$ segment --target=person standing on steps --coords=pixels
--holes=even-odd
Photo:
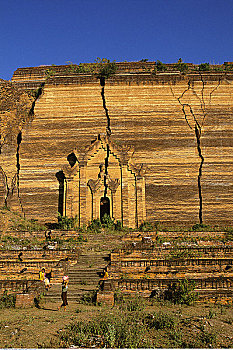
[[[44,281],[45,275],[45,268],[42,268],[39,272],[39,280]]]
[[[108,271],[107,273],[107,268],[105,268],[103,274],[103,280],[107,280],[109,276]]]
[[[58,307],[58,309],[59,311],[61,307],[64,306],[64,311],[66,311],[66,306],[68,305],[67,298],[67,294],[69,278],[68,276],[63,276],[62,281],[62,295],[61,293],[62,302],[63,302],[61,306]]]

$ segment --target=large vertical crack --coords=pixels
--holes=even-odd
[[[203,220],[202,211],[203,209],[202,194],[201,180],[202,174],[202,167],[204,162],[204,158],[202,154],[201,145],[201,128],[198,127],[196,123],[195,125],[195,132],[197,144],[197,148],[200,159],[201,157],[201,162],[199,168],[198,181],[198,185],[199,203],[199,220],[200,224],[203,224]]]
[[[22,132],[19,132],[19,133],[17,137],[17,148],[16,157],[17,161],[16,165],[17,169],[16,177],[17,185],[17,194],[20,206],[22,212],[24,212],[22,202],[20,196],[20,146],[22,139]]]
[[[3,183],[5,187],[5,191],[4,204],[6,208],[7,206],[7,200],[9,193],[10,189],[9,189],[7,176],[2,167],[0,165],[0,171],[2,175],[3,179]]]
[[[12,181],[12,196],[16,184],[17,195],[21,211],[22,211],[23,215],[24,213],[23,207],[20,195],[20,147],[22,140],[22,130],[18,133],[17,137],[17,141],[16,160],[16,167],[17,171]],[[30,116],[28,117],[34,117],[35,114],[34,111],[36,103],[36,102],[42,94],[45,83],[43,82],[40,86],[36,91],[34,96],[34,100],[32,103],[32,105],[28,115]],[[14,179],[14,184],[13,182]]]
[[[17,125],[17,130],[15,130],[13,136],[11,134],[12,132],[12,127],[9,127],[10,132],[9,130],[5,135],[1,135],[0,154],[1,154],[3,147],[8,141],[8,138],[10,143],[16,143],[16,155],[15,153],[16,161],[16,172],[13,177],[9,178],[1,167],[1,172],[3,176],[4,180],[4,185],[6,190],[5,199],[4,199],[6,207],[10,207],[10,202],[16,192],[18,203],[22,212],[23,212],[23,208],[22,203],[20,196],[20,147],[22,139],[22,131],[24,126],[28,119],[26,117],[24,121],[19,128]],[[34,100],[32,103],[31,107],[27,113],[30,121],[34,114],[34,110],[36,102],[42,94],[45,83],[42,83],[38,90],[34,91]],[[17,114],[20,116],[22,111],[19,107],[17,110]],[[14,136],[17,131],[17,137]],[[15,140],[16,137],[16,142]]]
[[[107,144],[107,154],[105,160],[105,169],[104,184],[104,197],[107,197],[107,192],[108,186],[107,182],[108,176],[108,171],[109,159],[110,153],[109,144]]]
[[[201,182],[202,174],[202,170],[204,162],[204,157],[202,153],[201,142],[202,128],[204,124],[205,119],[207,115],[207,107],[209,107],[211,103],[211,99],[214,92],[217,90],[221,83],[221,79],[219,79],[218,84],[209,94],[209,100],[205,101],[204,91],[206,83],[203,78],[202,74],[200,72],[200,77],[202,82],[201,97],[199,97],[190,80],[188,82],[188,86],[180,96],[176,97],[173,90],[171,84],[170,87],[171,91],[174,98],[176,98],[180,105],[181,105],[183,114],[184,114],[185,120],[189,128],[193,131],[193,128],[189,120],[188,114],[187,112],[189,111],[194,123],[194,128],[198,155],[201,161],[199,167],[197,183],[198,185],[199,207],[199,223],[203,225],[203,209],[202,186]],[[181,99],[184,97],[185,93],[189,91],[190,89],[194,95],[198,100],[200,104],[200,108],[202,113],[202,120],[198,122],[198,119],[194,112],[192,106],[188,103],[182,103]],[[186,112],[187,108],[188,111]]]
[[[44,82],[42,83],[41,83],[40,87],[35,91],[34,96],[34,100],[32,104],[31,108],[29,112],[29,116],[33,117],[35,115],[34,112],[35,105],[40,96],[43,94],[43,90],[45,85],[45,82]]]
[[[104,86],[105,88],[105,77],[101,76],[100,79],[100,84],[102,88],[101,91],[101,95],[103,103],[103,107],[105,111],[106,117],[106,121],[107,123],[106,128],[107,140],[108,138],[107,147],[107,152],[105,160],[105,167],[104,186],[105,190],[104,191],[104,197],[107,197],[108,183],[107,185],[108,171],[109,159],[110,153],[109,142],[111,134],[110,119],[110,118],[107,106],[106,104],[105,93]]]
[[[201,95],[201,99],[198,95],[196,91],[192,85],[191,89],[195,97],[199,100],[201,109],[203,115],[201,125],[202,127],[204,124],[204,122],[207,115],[207,108],[210,106],[211,102],[212,95],[219,87],[221,83],[222,79],[220,78],[218,79],[218,83],[214,88],[209,94],[209,99],[210,100],[206,101],[205,100],[204,92],[206,83],[201,72],[199,72],[200,77],[202,84]]]
[[[105,94],[105,83],[107,78],[116,73],[116,66],[115,61],[111,63],[109,59],[103,58],[104,59],[97,58],[96,63],[97,63],[96,68],[97,66],[97,78],[99,79],[101,87],[101,94],[103,105],[104,110],[105,112],[107,125],[106,126],[106,133],[107,143],[106,141],[107,147],[107,152],[105,160],[105,164],[104,185],[104,195],[105,199],[107,197],[108,185],[108,169],[109,163],[110,149],[109,145],[110,141],[111,131],[110,118],[108,110],[106,103]]]
[[[2,149],[4,145],[6,140],[6,136],[4,137],[3,138],[1,134],[0,136],[0,155],[2,153]]]
[[[110,118],[108,111],[108,109],[106,105],[105,92],[104,87],[105,89],[105,77],[100,77],[100,84],[102,87],[101,91],[101,95],[103,103],[103,107],[105,111],[107,121],[106,132],[107,136],[110,137],[111,135]]]

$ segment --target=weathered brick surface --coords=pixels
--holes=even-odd
[[[134,150],[133,160],[139,165],[143,162],[147,169],[145,175],[145,201],[137,201],[136,206],[145,205],[147,218],[178,224],[182,223],[189,225],[197,222],[199,205],[197,179],[200,163],[196,142],[193,119],[188,108],[186,121],[181,105],[190,106],[199,124],[202,125],[201,144],[204,161],[202,172],[203,217],[205,223],[225,225],[232,224],[233,211],[232,200],[232,145],[232,73],[194,72],[183,75],[177,72],[159,73],[155,75],[146,72],[141,64],[122,64],[118,66],[117,74],[105,81],[105,98],[110,117],[111,127],[111,140],[121,146],[132,146]],[[56,175],[67,164],[67,156],[75,149],[79,152],[100,134],[106,133],[107,122],[101,94],[101,85],[94,75],[80,75],[69,72],[63,67],[55,67],[55,75],[46,81],[43,94],[35,104],[35,118],[23,130],[20,148],[20,195],[23,208],[27,216],[49,221],[56,220],[58,208],[59,184]],[[13,81],[20,88],[33,88],[45,80],[47,67],[19,69],[14,74]],[[79,195],[91,203],[91,192],[86,186]],[[89,219],[92,208],[82,202],[80,209]],[[126,192],[117,198],[117,207],[123,207],[127,197]],[[1,154],[1,163],[7,168],[7,155]],[[73,206],[77,205],[74,193],[79,196],[77,188],[73,186]],[[126,206],[124,210],[127,224],[131,227],[132,223],[128,215]],[[89,178],[98,178],[98,172],[91,169]],[[143,65],[150,70],[152,66],[148,63]],[[128,206],[132,205],[133,199],[129,198]],[[132,185],[128,193],[134,192]]]
[[[23,293],[21,292],[27,293],[28,291],[38,293],[41,289],[43,287],[43,283],[42,282],[38,280],[12,279],[13,280],[0,280],[0,293],[2,294],[7,290],[8,292],[19,293]]]
[[[6,204],[13,209],[21,212],[21,207],[18,195],[18,173],[19,169],[18,164],[18,146],[21,141],[21,130],[31,120],[32,116],[30,112],[32,107],[33,98],[28,96],[29,95],[9,82],[0,79],[0,205],[2,206]]]
[[[233,245],[231,241],[222,241],[221,233],[217,233],[218,238],[215,237],[215,233],[200,233],[199,241],[192,242],[192,233],[189,233],[189,241],[187,238],[188,234],[186,234],[186,240],[178,233],[167,233],[167,242],[162,243],[157,239],[161,234],[146,233],[126,235],[123,239],[125,243],[122,248],[112,252],[110,258],[111,262],[108,269],[110,279],[115,289],[120,289],[125,293],[132,294],[138,292],[148,296],[152,293],[162,294],[171,284],[179,280],[186,279],[194,281],[196,290],[200,295],[201,301],[208,300],[225,303],[233,301]],[[198,237],[199,233],[195,232],[193,235]]]
[[[47,250],[46,252],[39,250],[29,249],[31,250],[10,250],[0,251],[0,274],[1,272],[0,289],[1,294],[5,290],[15,292],[19,291],[20,292],[27,290],[38,291],[42,288],[44,291],[44,284],[39,280],[39,271],[44,267],[46,272],[52,272],[51,282],[56,283],[60,282],[63,275],[67,273],[68,266],[76,263],[78,259],[78,253],[72,250]],[[22,261],[19,260],[18,255],[20,252],[24,252],[21,256]]]

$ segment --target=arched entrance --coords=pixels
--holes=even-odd
[[[75,149],[70,153],[68,161],[69,165],[63,167],[63,171],[65,176],[64,183],[63,215],[70,217],[78,217],[80,226],[98,218],[102,219],[105,214],[109,215],[115,221],[120,220],[124,226],[133,227],[137,226],[146,219],[145,196],[145,188],[144,169],[142,164],[134,164],[132,159],[133,149],[128,146],[120,146],[112,142],[109,137],[98,135],[97,139],[79,152]]]
[[[100,202],[100,220],[101,218],[101,221],[104,216],[106,213],[109,217],[110,215],[110,201],[108,197],[101,197]]]

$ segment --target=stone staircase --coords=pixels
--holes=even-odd
[[[98,288],[98,284],[103,272],[103,270],[107,265],[109,261],[109,252],[105,251],[96,253],[93,252],[81,254],[77,263],[69,267],[68,272],[69,279],[68,296],[68,300],[76,302],[80,301],[83,295],[93,292]],[[45,300],[57,301],[59,303],[61,300],[61,283],[54,283],[48,292],[45,293]]]

